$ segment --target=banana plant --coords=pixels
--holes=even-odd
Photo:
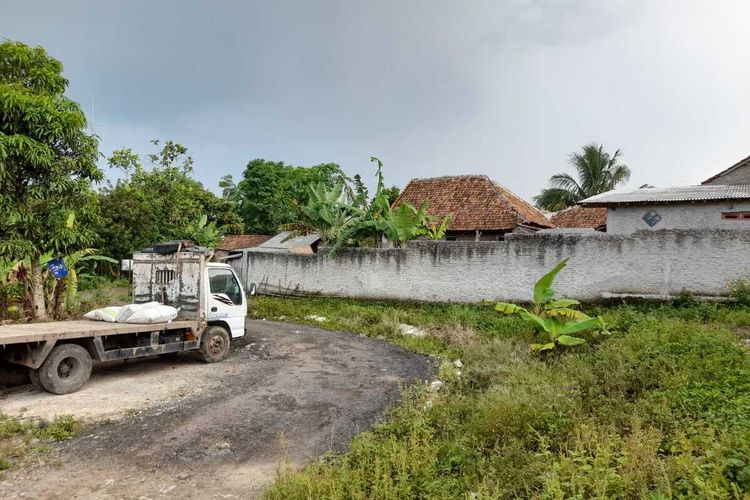
[[[428,202],[426,199],[418,209],[407,202],[402,203],[397,209],[390,210],[383,218],[378,221],[378,227],[391,241],[397,247],[405,247],[408,241],[412,240],[423,234],[427,225],[427,214]]]
[[[427,221],[428,222],[427,226],[423,231],[425,236],[430,240],[442,240],[445,236],[448,228],[452,221],[452,213],[447,216],[442,218],[434,216],[428,216]]]
[[[584,343],[585,339],[576,335],[590,330],[594,335],[603,334],[608,334],[605,323],[601,317],[591,317],[576,308],[581,304],[575,299],[555,298],[555,291],[552,287],[555,277],[566,265],[569,258],[565,258],[550,271],[537,281],[534,287],[534,307],[530,310],[514,304],[502,302],[496,303],[495,308],[499,313],[508,315],[517,314],[539,332],[547,334],[547,342],[531,344],[531,348],[536,351],[541,351],[553,349],[558,345],[569,346],[578,345]]]
[[[61,284],[51,278],[51,276],[47,276],[48,283],[46,300],[52,307],[53,313],[59,317],[60,311],[62,305],[69,312],[74,304],[78,292],[79,280],[82,276],[79,272],[79,268],[85,266],[90,266],[95,267],[97,263],[118,264],[118,261],[108,256],[97,254],[97,250],[93,248],[85,248],[64,256],[63,260],[68,270],[68,276],[64,278]],[[40,261],[43,267],[55,256],[49,252],[41,257]],[[59,287],[64,287],[61,291],[65,294],[61,304],[57,304],[56,293]]]

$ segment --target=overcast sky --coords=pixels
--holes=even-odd
[[[633,174],[630,184],[681,185],[697,183],[750,153],[750,1],[565,0],[445,1],[183,1],[0,1],[0,37],[42,46],[63,62],[71,97],[81,103],[101,140],[102,154],[124,146],[146,153],[151,138],[172,139],[186,144],[196,161],[196,177],[215,190],[220,176],[231,172],[237,180],[249,159],[262,158],[307,166],[323,162],[338,162],[346,172],[371,178],[370,155],[382,158],[388,183],[403,185],[411,178],[455,174],[487,174],[527,199],[539,192],[551,174],[566,170],[567,154],[594,140],[610,150],[621,148]]]

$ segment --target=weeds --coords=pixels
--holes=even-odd
[[[71,416],[67,415],[57,416],[50,421],[39,419],[23,419],[8,416],[0,412],[0,471],[8,469],[21,460],[30,453],[44,451],[49,442],[72,439],[80,430],[80,423]]]
[[[629,305],[595,308],[611,328],[611,337],[580,345],[575,351],[549,351],[541,356],[531,353],[527,345],[534,333],[518,318],[498,317],[490,307],[458,305],[412,304],[326,299],[289,299],[257,298],[251,312],[256,317],[299,319],[311,313],[326,316],[324,327],[365,333],[398,343],[397,322],[404,322],[428,330],[431,336],[413,341],[419,351],[463,359],[463,376],[450,378],[438,393],[410,390],[401,406],[391,411],[373,431],[356,436],[348,453],[313,463],[300,472],[285,469],[267,492],[269,498],[467,498],[473,493],[479,498],[534,497],[538,498],[655,497],[745,498],[750,494],[750,359],[734,332],[750,326],[750,311],[738,306],[682,302],[680,306],[654,305]]]

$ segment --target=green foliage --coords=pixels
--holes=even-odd
[[[442,240],[445,236],[448,228],[452,221],[452,215],[450,214],[447,216],[442,218],[434,217],[428,217],[428,221],[426,229],[424,231],[424,235],[430,240]]]
[[[98,141],[94,136],[86,133],[86,119],[79,106],[63,95],[68,83],[62,75],[62,65],[39,47],[33,48],[17,42],[5,41],[0,44],[0,209],[4,216],[0,229],[0,256],[18,260],[30,254],[41,254],[47,251],[66,253],[91,242],[95,233],[81,224],[67,224],[70,214],[76,214],[80,219],[93,215],[91,182],[102,180],[102,173],[96,166]]]
[[[332,163],[316,165],[312,167],[297,167],[261,159],[249,161],[236,187],[229,176],[222,179],[222,187],[225,193],[236,200],[239,205],[239,213],[243,220],[246,232],[254,234],[275,234],[280,227],[297,221],[296,207],[306,204],[310,186],[316,186],[322,183],[328,188],[332,188],[338,183],[343,183],[349,180],[339,166]]]
[[[206,247],[214,247],[221,239],[223,235],[222,231],[217,228],[215,221],[208,222],[208,218],[205,214],[200,217],[199,221],[195,221],[188,224],[184,231],[185,237],[187,239],[198,245]]]
[[[301,471],[286,468],[266,493],[266,498],[574,498],[747,498],[750,491],[750,357],[731,330],[750,326],[750,309],[708,303],[678,309],[666,304],[599,308],[614,334],[604,343],[589,342],[574,351],[560,351],[544,357],[534,356],[523,345],[533,334],[518,316],[501,316],[484,306],[372,302],[341,299],[287,299],[260,297],[252,305],[255,317],[299,319],[312,313],[327,316],[323,326],[382,337],[389,342],[402,342],[395,330],[399,321],[426,329],[430,336],[419,339],[418,347],[426,346],[429,339],[444,346],[430,353],[463,360],[464,374],[435,393],[419,390],[407,391],[403,402],[370,432],[356,436],[348,452],[316,461]]]
[[[10,260],[0,259],[0,321],[20,313],[19,303],[22,305],[24,296],[24,288],[23,283],[19,282],[13,271],[16,263]]]
[[[672,298],[671,302],[673,306],[678,307],[694,307],[700,304],[696,298],[694,293],[686,289],[683,289]]]
[[[601,333],[607,333],[604,322],[601,317],[591,317],[574,308],[581,304],[574,299],[554,299],[555,292],[552,286],[557,275],[566,265],[569,258],[565,258],[550,271],[537,281],[534,287],[534,308],[532,312],[520,306],[501,302],[496,304],[495,310],[502,314],[517,314],[539,332],[545,332],[548,337],[547,342],[530,344],[533,350],[542,351],[553,349],[558,345],[571,346],[583,344],[585,339],[572,335],[594,330],[594,335]]]
[[[11,468],[14,464],[20,462],[29,453],[45,451],[47,443],[72,439],[80,431],[81,425],[70,415],[59,415],[50,420],[32,419],[11,417],[0,412],[0,471]]]
[[[404,247],[406,243],[426,233],[428,229],[428,218],[426,213],[429,203],[426,199],[418,209],[409,203],[405,202],[399,205],[398,208],[389,210],[378,222],[377,227],[396,247]]]
[[[405,247],[409,241],[428,234],[430,225],[435,220],[427,215],[428,202],[426,200],[418,209],[407,202],[401,203],[397,209],[392,208],[393,201],[388,197],[393,195],[385,186],[382,170],[383,164],[377,157],[371,157],[371,162],[376,163],[376,170],[377,188],[372,200],[367,203],[357,197],[354,204],[350,203],[347,210],[350,214],[344,226],[335,233],[335,237],[330,240],[333,244],[329,255],[334,257],[340,248],[346,246],[364,246],[365,242],[372,241],[377,245],[384,235],[395,247]]]
[[[534,197],[537,207],[552,211],[557,211],[576,204],[583,199],[614,189],[629,179],[631,170],[626,165],[620,164],[621,150],[617,150],[611,155],[604,150],[602,145],[591,143],[583,147],[581,153],[570,154],[569,163],[578,176],[578,180],[566,173],[557,174],[552,176],[549,181],[551,188],[543,189],[540,195]]]
[[[31,255],[35,314],[41,318],[46,317],[41,287],[38,257],[48,251],[65,254],[88,245],[95,239],[95,233],[89,222],[97,219],[95,197],[90,184],[104,178],[97,166],[98,142],[96,137],[86,132],[86,119],[79,106],[64,95],[68,82],[62,75],[62,63],[49,56],[41,47],[33,48],[17,42],[0,42],[0,213],[4,215],[0,230],[0,257],[17,261]]]
[[[730,291],[730,296],[739,304],[743,306],[750,306],[750,278],[738,278],[729,283]]]
[[[192,177],[193,160],[187,153],[186,146],[167,140],[162,146],[158,140],[151,142],[160,149],[146,156],[148,167],[143,165],[139,156],[128,149],[116,150],[108,160],[111,167],[123,170],[128,176],[103,190],[99,197],[102,218],[97,227],[102,252],[117,259],[129,258],[133,252],[158,242],[179,239],[190,239],[207,246],[216,244],[223,234],[241,232],[242,226],[236,204],[231,198],[219,198]]]
[[[298,207],[300,214],[297,222],[281,226],[281,229],[291,230],[293,235],[315,233],[319,235],[324,242],[329,243],[339,240],[342,234],[350,230],[351,224],[365,212],[354,203],[348,203],[344,197],[344,183],[337,183],[331,187],[322,182],[308,186],[307,203]]]

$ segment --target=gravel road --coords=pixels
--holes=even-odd
[[[233,342],[233,354],[225,363],[201,365],[186,353],[178,361],[148,360],[148,374],[139,380],[139,370],[120,365],[131,391],[149,393],[149,384],[160,378],[191,377],[197,373],[204,379],[200,390],[175,399],[151,402],[139,412],[132,411],[108,425],[88,425],[80,438],[59,445],[36,462],[8,471],[0,484],[0,498],[152,499],[161,498],[251,498],[273,479],[279,467],[302,465],[326,452],[344,450],[353,435],[369,428],[384,409],[398,402],[401,387],[413,383],[423,383],[435,373],[433,360],[370,338],[294,324],[248,320],[248,336]],[[22,391],[0,396],[3,406],[24,395]],[[182,363],[180,370],[170,370],[170,363]],[[107,372],[117,375],[118,367],[107,366]],[[89,399],[97,386],[91,386]]]

